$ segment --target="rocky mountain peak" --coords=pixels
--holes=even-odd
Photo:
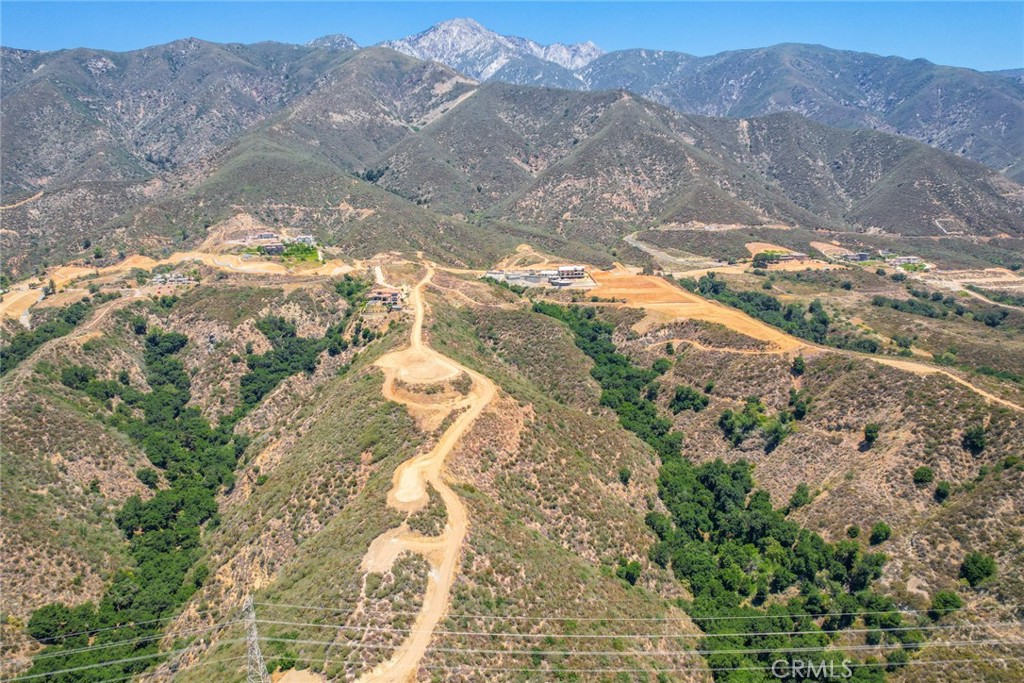
[[[343,34],[326,35],[308,42],[306,47],[329,49],[343,51],[355,50],[359,48],[357,42],[348,36]]]
[[[502,35],[487,28],[471,18],[454,18],[440,23],[418,34],[400,40],[385,42],[385,46],[417,58],[438,61],[457,69],[472,77],[485,80],[507,65],[518,60],[535,59],[551,63],[570,70],[581,68],[603,53],[599,47],[591,42],[567,45],[559,43],[544,46],[529,39]]]

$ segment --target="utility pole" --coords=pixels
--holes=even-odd
[[[269,683],[270,679],[259,645],[254,605],[251,596],[247,596],[243,605],[247,634],[246,638],[247,644],[247,683]]]

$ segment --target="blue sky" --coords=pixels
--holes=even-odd
[[[253,42],[264,40],[301,43],[328,33],[345,33],[364,45],[412,34],[450,17],[470,16],[498,32],[528,37],[543,43],[593,40],[606,50],[640,47],[677,50],[699,55],[786,42],[818,43],[832,47],[914,58],[984,70],[1024,67],[1024,2],[680,2],[627,3],[613,2],[365,2],[361,3],[257,2],[192,3],[188,2],[16,2],[4,0],[0,3],[0,42],[6,46],[45,50],[82,46],[116,50],[134,49],[190,36],[221,42]]]

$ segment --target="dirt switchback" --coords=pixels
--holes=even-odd
[[[409,635],[390,659],[362,677],[361,682],[395,682],[413,679],[432,638],[434,630],[448,608],[450,592],[455,579],[460,552],[467,532],[467,511],[460,499],[443,480],[442,473],[447,456],[471,428],[483,410],[496,395],[497,389],[489,379],[461,365],[424,344],[422,337],[424,317],[423,290],[434,274],[433,267],[428,265],[426,274],[411,292],[410,302],[416,313],[409,346],[381,357],[376,363],[385,373],[384,394],[388,399],[405,404],[413,403],[403,393],[394,391],[396,380],[408,385],[425,385],[450,380],[465,372],[471,379],[472,385],[467,397],[449,405],[448,409],[465,408],[431,450],[417,455],[399,466],[394,475],[388,497],[389,507],[412,513],[424,508],[428,502],[428,484],[439,493],[447,510],[447,524],[439,536],[426,536],[409,529],[405,523],[384,533],[373,541],[361,564],[366,572],[386,572],[403,552],[411,552],[424,556],[431,568],[421,609]],[[425,395],[412,407],[423,408],[419,404],[431,396]]]

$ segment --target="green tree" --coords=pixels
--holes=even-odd
[[[888,540],[891,536],[892,531],[890,526],[884,522],[880,521],[875,524],[872,528],[869,540],[872,545],[876,545]]]
[[[137,478],[146,486],[151,489],[155,489],[159,481],[159,476],[157,472],[151,468],[141,468],[136,471]]]
[[[635,560],[627,562],[620,559],[620,564],[616,571],[616,575],[621,579],[625,580],[631,585],[635,585],[639,578],[641,571],[641,565]]]
[[[672,366],[672,362],[665,358],[659,358],[652,364],[652,368],[658,375],[662,375],[666,373]]]
[[[995,574],[996,570],[996,564],[994,559],[990,556],[976,551],[971,551],[965,556],[960,569],[960,576],[968,581],[971,586],[975,587],[982,582]]]
[[[701,393],[688,386],[682,385],[676,387],[674,395],[669,404],[670,408],[676,415],[684,410],[691,410],[698,412],[704,409],[710,403],[707,395]]]
[[[975,423],[966,428],[964,434],[962,444],[965,449],[976,455],[982,452],[986,446],[987,440],[986,429],[981,423]]]
[[[806,367],[806,363],[804,358],[802,355],[798,355],[794,360],[792,364],[791,370],[792,374],[796,376],[800,376],[804,374]]]
[[[937,485],[934,494],[934,499],[940,503],[946,500],[951,495],[951,484],[947,481],[940,481]]]
[[[804,483],[799,483],[796,488],[790,499],[789,503],[790,509],[794,510],[806,505],[811,501],[811,497],[809,487]]]
[[[28,622],[28,632],[34,638],[46,644],[54,643],[62,634],[72,632],[70,626],[72,619],[71,610],[62,603],[50,603],[34,611]]]
[[[618,470],[618,475],[620,482],[623,486],[628,486],[630,481],[631,475],[631,471],[629,467],[623,466]]]

